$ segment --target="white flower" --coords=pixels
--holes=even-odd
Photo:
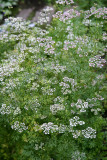
[[[82,135],[86,138],[92,138],[90,139],[95,138],[96,138],[96,130],[95,130],[90,127],[87,128],[83,130],[82,131]]]
[[[14,112],[13,114],[15,115],[20,114],[21,114],[21,109],[18,107],[17,107]]]
[[[54,123],[50,122],[48,123],[43,123],[41,126],[42,131],[43,129],[44,134],[50,134],[50,131],[52,133],[58,131],[58,126],[53,124]]]
[[[19,121],[15,121],[13,125],[11,125],[11,128],[15,130],[16,130],[21,133],[22,132],[25,130],[29,129],[27,128],[29,127],[25,126],[25,123],[19,123]]]

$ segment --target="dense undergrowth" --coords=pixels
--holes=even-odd
[[[27,22],[20,18],[9,18],[5,20],[5,25],[1,25],[0,44],[0,79],[1,83],[0,114],[0,159],[5,160],[87,160],[102,160],[106,159],[105,150],[105,136],[106,132],[103,131],[106,122],[102,115],[104,114],[106,107],[106,73],[105,69],[106,63],[106,58],[105,54],[106,50],[105,44],[106,38],[106,32],[105,21],[107,9],[105,8],[97,8],[97,6],[93,7],[86,11],[80,11],[75,7],[66,11],[65,12],[66,6],[57,3],[62,1],[57,1],[56,6],[59,11],[54,15],[51,25],[45,26],[40,26],[36,23],[36,27],[32,27],[28,21]]]

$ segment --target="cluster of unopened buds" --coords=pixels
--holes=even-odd
[[[39,84],[35,82],[33,82],[32,85],[33,86],[29,89],[31,90],[38,91]]]
[[[86,159],[86,154],[83,152],[78,151],[80,150],[75,150],[77,151],[73,152],[72,156],[72,160],[81,160]]]
[[[100,75],[99,75],[94,79],[92,80],[92,84],[94,87],[97,83],[102,82],[103,78],[104,80],[104,75],[102,74]]]
[[[38,150],[43,148],[44,144],[44,143],[41,142],[40,144],[35,144],[35,150]]]

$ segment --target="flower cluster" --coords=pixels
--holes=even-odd
[[[72,0],[57,0],[56,3],[59,4],[65,4],[70,5],[68,4],[73,4],[75,2]]]
[[[4,92],[11,93],[12,91],[12,90],[21,85],[20,84],[20,83],[18,78],[10,78],[8,81],[2,82],[2,87],[3,87],[1,91],[3,94]]]
[[[29,89],[31,90],[38,91],[39,84],[35,82],[33,82],[32,85],[33,86]]]
[[[64,43],[64,50],[68,50],[70,48],[76,48],[76,43],[72,41],[71,43],[69,40],[65,40]],[[73,36],[71,34],[69,36]],[[67,36],[67,38],[68,38],[68,37]],[[70,38],[71,38],[72,37],[70,37]]]
[[[21,114],[21,110],[18,106],[14,111],[13,115],[14,113],[14,115]]]
[[[45,29],[42,29],[38,27],[35,27],[34,30],[35,31],[37,36],[42,37],[47,36],[49,33],[49,31]],[[33,36],[33,35],[32,34],[32,36]]]
[[[86,112],[88,108],[89,110],[89,107],[91,112],[94,112],[95,115],[97,115],[100,110],[101,112],[101,109],[99,108],[95,108],[100,105],[100,104],[99,100],[103,100],[105,98],[103,98],[99,95],[97,95],[97,97],[89,99],[89,98],[85,101],[87,102],[84,102],[80,99],[78,99],[77,103],[71,103],[71,106],[72,108],[76,107],[76,112],[73,110],[75,109],[71,110],[72,115],[73,114],[77,113],[75,114],[81,114],[82,112]]]
[[[58,96],[53,100],[55,104],[57,101],[59,103],[63,103],[64,102],[64,98],[63,98],[59,96]]]
[[[35,56],[31,56],[31,57],[35,64],[36,63],[37,65],[37,63],[45,61],[45,59],[44,58],[40,58],[34,55]],[[35,52],[38,53],[40,51],[38,50]]]
[[[54,70],[54,73],[57,74],[61,72],[64,72],[66,70],[66,66],[60,66],[57,62],[57,64],[52,63],[54,64],[52,64],[50,69]]]
[[[90,19],[84,19],[83,22],[84,25],[87,26],[94,26],[95,28],[95,26],[99,27],[103,27],[103,22],[94,22]]]
[[[21,133],[22,132],[28,129],[28,127],[24,124],[26,123],[20,123],[19,121],[15,121],[13,125],[11,125],[11,128],[15,130],[16,130]]]
[[[6,104],[2,104],[2,107],[0,109],[0,114],[4,115],[7,114],[7,115],[11,114],[11,113],[15,116],[19,114],[21,114],[21,109],[18,107],[13,107],[12,105],[8,105],[8,107]]]
[[[87,102],[82,102],[82,100],[80,99],[78,99],[77,103],[71,103],[71,107],[74,107],[75,106],[77,110],[77,113],[87,112],[86,111],[86,110],[88,107],[88,102],[86,101]],[[78,112],[78,111],[79,111],[80,112]]]
[[[54,13],[54,8],[49,6],[46,6],[46,8],[42,9],[40,13],[39,17],[37,21],[37,24],[41,25],[45,24],[49,24],[51,21],[52,17],[50,15]]]
[[[103,40],[106,41],[107,39],[107,33],[105,31],[103,34]]]
[[[64,66],[60,65],[58,61],[57,60],[55,64],[55,62],[50,62],[44,63],[45,69],[47,69],[47,71],[49,71],[50,73],[50,71],[54,73],[55,74],[56,74],[66,71],[66,66]]]
[[[74,118],[69,120],[70,122],[70,126],[65,125],[61,124],[58,126],[59,125],[55,125],[51,122],[47,123],[43,123],[42,125],[38,127],[39,128],[35,130],[38,131],[42,129],[44,134],[48,134],[56,132],[61,133],[65,133],[67,131],[72,133],[73,138],[77,138],[76,139],[80,136],[84,136],[85,138],[89,138],[93,139],[91,138],[96,138],[96,130],[91,128],[92,127],[89,127],[83,130],[74,130],[73,127],[74,126],[78,125],[76,124],[83,125],[86,123],[83,121],[78,121],[79,119],[79,117],[75,116]]]
[[[23,71],[23,69],[24,68],[20,67],[20,56],[23,57],[16,52],[16,54],[15,55],[11,54],[9,58],[4,60],[2,60],[2,63],[0,67],[0,78],[2,78],[2,79],[6,76],[12,76],[10,75],[16,71],[19,72]],[[22,63],[22,60],[21,61]]]
[[[65,110],[65,106],[62,104],[55,104],[50,106],[50,111],[53,113],[51,114],[56,114],[56,112],[61,110]]]
[[[13,33],[14,32],[15,33],[20,32],[18,33],[25,31],[26,29],[27,24],[29,24],[29,22],[27,22],[23,21],[23,18],[19,17],[16,18],[10,17],[7,19],[5,19],[5,24],[6,22],[5,29],[11,31]]]
[[[49,55],[54,54],[54,51],[55,47],[54,49],[53,44],[56,42],[52,40],[52,37],[40,38],[42,37],[37,37],[37,41],[40,48],[41,47],[42,48],[43,46],[44,52],[44,53]]]
[[[96,97],[91,98],[87,98],[87,100],[85,101],[92,103],[96,102],[95,103],[98,101],[97,100],[103,101],[101,100],[104,100],[104,98],[100,95],[97,94]],[[91,105],[88,106],[91,107]]]
[[[63,87],[62,88],[62,92],[64,95],[68,94],[72,93],[70,92],[72,91],[67,89],[70,88],[70,85],[66,83],[62,82],[58,84],[60,85],[59,86]]]
[[[56,89],[54,88],[42,87],[41,88],[43,95],[53,95],[53,93],[54,93]]]
[[[0,109],[0,114],[4,115],[7,114],[11,114],[12,113],[12,109],[11,106],[7,106],[6,104],[2,104],[2,107]]]
[[[99,83],[103,82],[101,81],[104,80],[104,75],[102,74],[97,76],[96,77],[96,78],[92,80],[92,85],[94,86],[98,83]]]
[[[77,139],[80,135],[81,133],[81,131],[79,130],[73,130],[72,132],[73,138]]]
[[[78,11],[74,9],[69,9],[71,10],[68,10],[64,12],[60,11],[56,12],[55,16],[54,14],[53,17],[54,18],[60,18],[58,19],[64,23],[67,21],[79,16],[80,16],[80,15],[79,11]]]
[[[92,67],[102,68],[106,62],[106,60],[101,58],[101,56],[99,55],[97,55],[89,59],[89,66]]]
[[[96,9],[98,8],[94,7],[91,7],[90,10],[86,11],[85,14],[86,14],[85,18],[87,19],[93,15],[95,15],[96,18],[101,18],[106,19],[107,17],[106,18],[107,12],[107,8],[105,7]]]
[[[101,110],[101,108],[97,108],[100,106],[100,102],[98,101],[105,99],[103,98],[99,95],[98,94],[95,98],[88,99],[90,98],[88,98],[87,100],[88,104],[88,108],[89,107],[91,112],[94,112],[94,115],[98,115],[98,112],[102,111]]]
[[[58,47],[62,46],[62,42],[60,41],[59,40],[56,44],[57,48]]]
[[[61,86],[62,87],[62,93],[65,95],[71,93],[71,91],[75,91],[75,87],[77,84],[74,79],[71,78],[65,77],[63,79],[64,82],[61,82],[59,83],[59,86]],[[67,83],[67,82],[69,82]],[[69,84],[68,84],[69,83]]]
[[[35,150],[38,150],[43,148],[44,144],[44,143],[41,142],[40,144],[35,144]]]
[[[72,160],[81,160],[86,159],[86,154],[83,152],[81,152],[78,150],[72,153]]]
[[[86,138],[92,138],[90,139],[95,138],[96,138],[96,130],[91,128],[92,127],[89,127],[83,130],[82,131],[82,135]]]
[[[37,98],[33,98],[27,102],[27,106],[25,106],[26,111],[27,110],[30,109],[37,112],[41,105],[41,104]]]
[[[67,126],[63,124],[60,124],[58,128],[58,132],[60,133],[64,133],[67,129]]]
[[[94,115],[98,115],[98,112],[102,110],[99,108],[95,109],[91,109],[91,112],[94,112]]]
[[[72,31],[72,27],[68,26],[70,27],[66,29],[67,34],[68,32],[67,38],[68,39],[64,41],[64,45],[63,49],[66,51],[68,51],[70,49],[77,49],[77,55],[78,53],[79,57],[83,57],[83,55],[85,56],[89,55],[88,54],[84,48],[87,46],[87,47],[91,52],[92,50],[91,46],[90,48],[91,45],[89,41],[89,37],[88,36],[82,37],[83,36],[78,36],[74,35]]]
[[[53,133],[57,131],[58,131],[58,126],[53,124],[54,123],[50,122],[48,123],[44,123],[41,125],[41,129],[42,129],[44,134],[49,134],[50,132]]]
[[[77,116],[76,116],[69,120],[70,122],[70,126],[71,126],[84,125],[86,123],[83,121],[78,121],[80,118]]]

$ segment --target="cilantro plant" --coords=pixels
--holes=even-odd
[[[92,8],[85,12],[77,10],[74,6],[72,9],[66,9],[66,5],[70,5],[74,1],[67,1],[61,4],[61,1],[58,0],[56,6],[60,9],[55,14],[51,25],[47,25],[45,29],[40,26],[31,27],[31,23],[20,18],[13,18],[11,17],[5,20],[5,25],[1,25],[0,44],[0,49],[1,53],[0,66],[1,95],[0,102],[0,124],[1,128],[0,135],[0,158],[8,160],[12,159],[15,160],[65,160],[90,160],[102,158],[101,155],[104,139],[104,133],[102,129],[105,124],[105,120],[102,116],[104,109],[106,85],[105,87],[106,74],[103,69],[106,63],[105,56],[105,39],[106,34],[104,28],[104,21],[106,12],[106,8]]]

